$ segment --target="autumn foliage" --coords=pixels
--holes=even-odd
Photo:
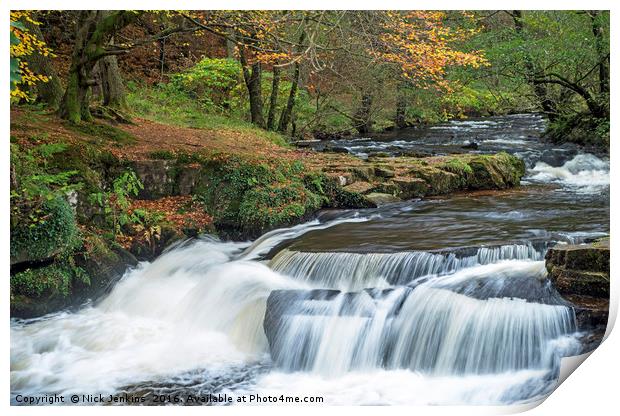
[[[377,59],[398,65],[404,77],[414,83],[417,87],[426,88],[432,87],[441,89],[450,90],[450,84],[445,77],[447,68],[451,66],[469,66],[475,68],[488,64],[481,51],[466,52],[456,49],[455,44],[465,40],[476,33],[477,28],[453,27],[447,24],[447,13],[439,11],[387,11],[382,24],[383,31],[379,36],[380,47],[370,51]]]
[[[38,82],[47,82],[49,78],[45,75],[36,73],[29,68],[26,58],[33,54],[39,54],[46,56],[51,55],[51,50],[42,39],[39,39],[26,28],[24,21],[34,25],[40,24],[31,18],[31,11],[10,11],[10,39],[11,91],[11,97],[22,99],[29,99],[29,95],[23,86],[33,86]]]

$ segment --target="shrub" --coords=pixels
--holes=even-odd
[[[11,262],[34,261],[45,259],[65,251],[69,251],[80,245],[79,233],[73,212],[68,202],[64,198],[59,197],[45,202],[28,216],[29,220],[11,225]]]
[[[172,84],[208,106],[212,106],[223,109],[230,108],[230,93],[235,86],[240,83],[241,67],[239,63],[232,59],[218,59],[204,58],[193,67],[185,72],[173,75],[171,79]]]

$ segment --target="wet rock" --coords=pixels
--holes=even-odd
[[[578,329],[586,334],[582,340],[583,352],[592,351],[601,341],[607,325],[608,317],[610,288],[609,239],[605,238],[589,244],[571,245],[557,245],[548,250],[545,258],[548,278],[553,284],[560,295],[574,307]]]
[[[401,199],[393,195],[389,194],[376,192],[372,192],[364,196],[368,199],[374,203],[374,204],[379,205],[390,203],[398,202],[402,200]]]
[[[298,147],[304,147],[302,148],[310,147],[313,145],[320,143],[321,140],[317,139],[313,139],[315,140],[299,140],[294,142],[293,144]]]
[[[358,181],[344,187],[345,191],[363,194],[370,192],[374,187],[374,185],[368,182]]]
[[[78,307],[88,300],[95,300],[106,294],[123,275],[128,267],[134,266],[138,263],[134,256],[122,248],[116,246],[111,249],[105,248],[89,253],[81,253],[75,256],[71,262],[58,259],[50,263],[40,264],[17,273],[11,276],[11,296],[10,311],[11,317],[22,318],[33,318],[68,308]],[[77,266],[86,277],[76,275]]]
[[[382,178],[392,178],[396,175],[395,174],[394,170],[384,167],[375,167],[375,175]]]
[[[352,172],[353,177],[359,180],[368,181],[372,180],[375,175],[375,168],[372,166],[357,166],[350,168],[351,174]]]
[[[343,147],[327,147],[323,150],[326,152],[333,153],[338,153],[345,154],[350,152],[345,148]]]
[[[397,196],[402,199],[406,200],[420,197],[425,196],[428,190],[428,185],[423,179],[417,178],[394,178],[392,181],[398,188]]]
[[[609,281],[610,277],[609,252],[609,239],[604,239],[591,244],[581,245],[557,245],[547,251],[546,258],[546,265],[550,279],[560,293],[565,296],[587,296],[597,298],[609,298]]]
[[[465,145],[461,146],[461,148],[466,149],[468,149],[477,150],[479,146],[477,142],[472,141]]]

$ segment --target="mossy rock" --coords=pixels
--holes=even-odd
[[[466,179],[454,173],[429,166],[417,166],[409,171],[409,174],[416,178],[422,179],[427,183],[428,187],[425,195],[436,195],[449,193],[463,188],[466,182]]]
[[[398,190],[395,196],[396,196],[404,200],[422,197],[427,194],[429,186],[426,181],[420,178],[393,178],[392,183],[398,187]]]
[[[471,168],[473,172],[468,181],[468,189],[505,189],[506,188],[519,185],[521,177],[525,174],[525,165],[523,161],[517,157],[508,154],[503,152],[493,155],[479,155],[470,159],[467,163]]]
[[[12,225],[11,230],[11,245],[10,249],[11,265],[26,262],[38,262],[71,250],[79,245],[80,241],[76,220],[69,203],[63,198],[57,198],[44,202],[37,222],[25,224],[23,223]]]
[[[55,311],[65,306],[71,293],[71,283],[81,273],[66,261],[59,261],[43,267],[28,269],[12,275],[10,280],[11,302],[11,316],[18,317],[35,317]]]
[[[11,317],[30,318],[54,312],[66,308],[79,306],[89,299],[96,299],[108,292],[116,281],[124,274],[128,266],[136,266],[137,260],[129,253],[120,247],[106,241],[95,235],[90,235],[85,238],[84,247],[75,255],[56,259],[50,263],[41,263],[15,273],[11,277]]]
[[[252,238],[274,228],[291,224],[308,217],[328,202],[327,198],[316,190],[322,187],[321,180],[311,189],[306,181],[303,165],[297,161],[278,161],[269,163],[257,160],[247,160],[236,157],[212,159],[204,163],[201,184],[198,194],[205,204],[207,210],[213,217],[216,228],[229,236],[236,238]]]

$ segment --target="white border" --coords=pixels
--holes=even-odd
[[[2,142],[5,150],[0,155],[4,176],[1,185],[0,193],[4,196],[3,213],[0,218],[5,237],[1,242],[4,282],[1,286],[3,315],[0,320],[5,323],[0,333],[2,338],[0,354],[2,358],[0,370],[2,390],[0,405],[6,414],[25,415],[77,415],[86,412],[97,415],[110,413],[151,415],[187,413],[194,414],[207,412],[220,414],[247,413],[262,415],[288,415],[291,411],[297,415],[336,414],[350,411],[360,415],[373,414],[378,411],[384,413],[410,415],[466,415],[507,414],[527,410],[534,405],[491,407],[474,406],[408,407],[383,407],[379,409],[371,407],[234,407],[223,408],[137,407],[9,407],[10,382],[9,309],[9,197],[9,104],[8,53],[2,56],[3,70],[0,75],[0,85],[4,91],[4,99],[0,101],[0,108],[4,118]],[[118,9],[120,5],[127,9],[258,9],[499,9],[611,9],[612,33],[611,59],[612,115],[616,113],[615,98],[618,92],[618,60],[616,55],[619,2],[599,0],[582,1],[568,0],[559,1],[537,0],[523,0],[507,2],[475,1],[420,0],[415,2],[398,0],[383,0],[379,2],[363,2],[352,0],[316,0],[312,1],[278,0],[263,1],[233,0],[192,0],[171,2],[164,0],[111,2],[106,4],[99,1],[87,0],[66,0],[62,1],[36,0],[11,0],[2,2],[0,20],[6,29],[9,9],[97,9],[107,5],[110,9]],[[612,278],[612,287],[608,338],[587,360],[587,364],[579,367],[547,400],[530,411],[530,415],[606,415],[617,409],[619,400],[617,378],[619,367],[618,351],[620,342],[617,333],[609,333],[617,314],[619,289],[616,278]],[[618,138],[615,118],[612,122],[611,159],[617,159],[618,146],[614,144]],[[574,370],[585,357],[573,357],[563,362],[564,370]],[[616,196],[614,182],[611,187],[611,213],[620,206]],[[611,263],[612,276],[620,268],[619,257],[612,256]],[[7,51],[9,44],[8,32],[4,32],[0,38],[3,50]],[[615,236],[618,230],[617,223],[612,215],[611,220],[611,233]],[[616,238],[611,238],[612,252],[617,252]],[[614,162],[610,165],[612,178],[617,170]]]

